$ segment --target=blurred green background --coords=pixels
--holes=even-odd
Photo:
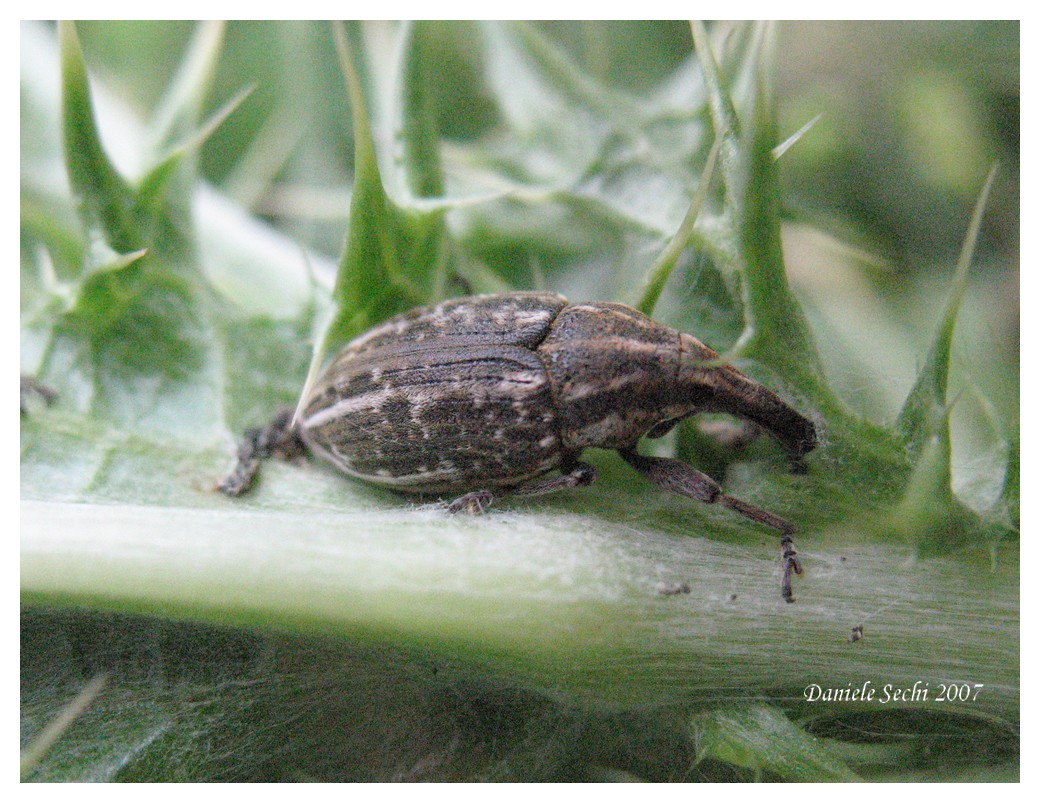
[[[996,159],[1002,165],[980,252],[983,265],[996,263],[987,254],[1016,258],[1018,241],[1019,27],[1017,22],[790,22],[780,25],[776,85],[782,132],[792,133],[817,115],[822,115],[811,134],[783,160],[788,203],[801,214],[830,222],[886,262],[893,282],[950,265],[959,247],[965,220],[987,170]],[[212,109],[246,85],[256,86],[251,98],[204,146],[203,173],[218,186],[239,173],[242,156],[254,149],[255,136],[280,112],[286,160],[275,176],[278,182],[257,205],[259,210],[291,221],[347,215],[343,196],[334,194],[350,181],[352,158],[348,109],[332,45],[324,24],[232,22],[210,102]],[[689,24],[680,22],[550,22],[539,25],[593,75],[637,95],[665,79],[691,56]],[[84,22],[79,27],[89,65],[144,114],[156,103],[194,28],[190,22]],[[441,69],[433,75],[442,137],[458,141],[479,137],[496,125],[494,104],[480,93],[479,53],[460,51],[456,23],[445,23]],[[285,192],[312,192],[315,207],[289,204]],[[331,252],[336,253],[342,232],[342,220],[331,223]]]

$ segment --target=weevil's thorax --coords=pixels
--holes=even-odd
[[[575,451],[588,447],[623,448],[630,446],[658,422],[683,415],[688,406],[677,386],[680,362],[679,333],[624,305],[605,303],[587,303],[568,306],[556,318],[548,336],[538,349],[550,378],[565,448]]]

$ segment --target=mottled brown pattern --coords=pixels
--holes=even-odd
[[[395,319],[346,347],[318,381],[300,420],[302,436],[310,448],[350,474],[403,490],[432,492],[512,485],[555,468],[563,460],[553,399],[542,362],[533,350],[543,338],[565,300],[552,294],[519,294],[504,300],[498,297],[456,301],[428,310],[423,316],[413,312]],[[487,320],[486,332],[470,321]],[[403,322],[406,335],[391,336]]]
[[[419,308],[397,316],[373,328],[347,345],[330,368],[329,373],[334,373],[336,365],[352,359],[354,355],[371,351],[405,350],[433,341],[450,342],[456,345],[510,345],[534,349],[544,338],[552,321],[567,304],[567,300],[558,294],[534,292],[492,296],[481,296],[450,300],[434,306]]]
[[[644,434],[659,435],[684,418],[702,411],[729,411],[766,426],[792,453],[802,454],[816,442],[813,425],[763,387],[718,362],[718,355],[690,336],[664,326],[627,306],[609,303],[571,304],[551,293],[520,293],[453,300],[397,316],[348,344],[322,374],[311,393],[300,422],[301,435],[310,448],[355,476],[410,491],[462,491],[485,485],[495,487],[515,485],[573,460],[587,447],[631,449]]]

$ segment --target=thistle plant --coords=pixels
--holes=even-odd
[[[22,27],[21,369],[55,397],[28,394],[21,422],[22,775],[25,780],[744,780],[1015,779],[1018,769],[1018,423],[999,413],[980,385],[952,385],[958,322],[995,173],[979,177],[979,198],[913,385],[895,416],[871,421],[828,376],[814,321],[785,265],[780,164],[814,128],[785,139],[777,128],[774,26],[691,27],[692,48],[642,94],[619,89],[533,24],[271,25],[268,53],[236,26],[196,25],[167,89],[143,123],[130,102],[90,73],[76,25]],[[818,421],[823,441],[797,475],[773,443],[713,440],[704,421],[687,421],[658,447],[712,472],[730,492],[794,521],[805,572],[790,606],[776,593],[780,562],[773,533],[633,480],[613,454],[591,455],[601,479],[584,492],[506,503],[481,517],[449,516],[435,500],[416,503],[311,464],[272,463],[251,495],[231,501],[214,492],[241,432],[298,400],[309,375],[346,340],[398,311],[455,294],[550,288],[573,299],[622,300],[705,342]],[[951,415],[966,399],[990,418],[969,435],[987,459],[960,485],[989,493],[955,492]],[[257,84],[220,85],[220,64],[238,59],[259,74]],[[219,187],[206,174],[208,152],[236,151]],[[246,140],[232,140],[228,128],[241,114],[257,121]],[[879,319],[874,344],[899,337]],[[848,353],[852,366],[876,355]]]

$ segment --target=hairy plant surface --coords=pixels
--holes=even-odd
[[[425,23],[355,27],[199,25],[148,123],[140,124],[133,88],[116,95],[88,74],[76,27],[22,27],[21,367],[57,397],[24,385],[21,427],[22,770],[25,780],[675,780],[1016,779],[1018,770],[1019,611],[1017,426],[969,375],[953,387],[954,335],[992,178],[984,184],[926,354],[864,300],[839,295],[848,329],[825,344],[853,366],[871,364],[887,343],[918,373],[897,415],[873,422],[829,382],[813,329],[819,316],[784,271],[778,162],[799,141],[780,142],[772,101],[773,28],[692,28],[692,38],[630,92],[533,25]],[[309,372],[345,341],[391,314],[466,291],[546,288],[583,300],[621,300],[700,338],[817,422],[823,441],[797,475],[775,443],[725,445],[688,420],[660,448],[712,473],[728,492],[795,522],[804,566],[791,606],[780,599],[778,538],[738,516],[656,490],[609,453],[589,454],[601,477],[591,488],[532,500],[506,500],[481,517],[449,516],[437,500],[412,500],[344,478],[317,464],[268,463],[253,493],[233,501],[213,492],[242,432],[298,398]],[[951,412],[965,403],[975,410],[973,469],[953,484]],[[211,88],[223,59],[258,83]],[[107,42],[95,27],[84,26],[84,41]],[[213,150],[235,154],[221,167]]]

